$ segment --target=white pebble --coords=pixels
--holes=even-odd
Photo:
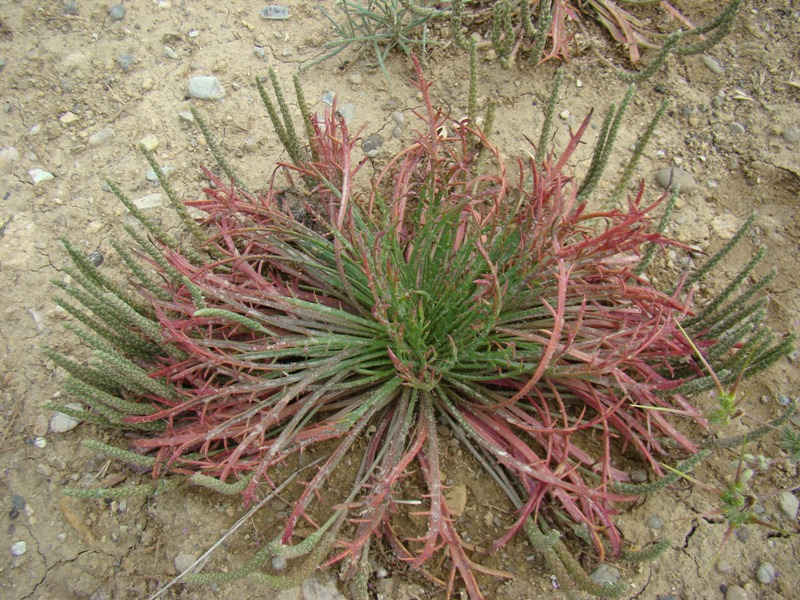
[[[149,151],[153,151],[159,146],[159,141],[155,135],[150,134],[145,136],[141,139],[139,143],[143,146]]]
[[[34,184],[38,184],[44,181],[50,180],[54,178],[54,175],[51,173],[38,168],[36,169],[32,169],[28,171],[32,179]]]
[[[11,551],[12,555],[17,557],[25,554],[27,550],[27,545],[25,541],[19,541],[14,543],[11,547]]]
[[[190,78],[188,86],[188,92],[189,96],[197,99],[208,100],[214,100],[221,99],[225,94],[225,90],[223,86],[216,77],[210,76],[197,76]]]
[[[568,119],[570,115],[570,111],[565,109],[559,114],[560,118],[564,120]]]
[[[43,437],[36,437],[33,442],[34,446],[40,449],[42,449],[46,447],[47,443],[46,439]]]
[[[64,433],[70,431],[79,425],[81,421],[75,418],[60,412],[56,412],[51,419],[49,426],[52,433]],[[66,405],[69,408],[76,410],[83,410],[83,407],[79,404],[75,403],[71,403]]]
[[[163,202],[162,195],[158,193],[154,193],[139,198],[134,200],[133,203],[137,208],[141,210],[145,210],[154,208],[162,206]]]

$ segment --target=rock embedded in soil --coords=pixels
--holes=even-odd
[[[333,582],[320,582],[316,577],[312,576],[303,582],[302,587],[302,596],[303,600],[346,600],[345,596],[340,593]]]
[[[120,68],[123,72],[128,72],[134,64],[135,60],[134,55],[128,53],[119,55],[117,61]]]
[[[689,173],[683,169],[678,167],[669,167],[661,170],[656,173],[655,178],[658,184],[665,189],[677,189],[678,192],[690,192],[696,189],[696,183],[694,177]]]
[[[722,75],[725,70],[724,68],[716,58],[708,54],[702,54],[700,58],[705,66],[713,73],[716,75]]]
[[[756,577],[759,582],[765,585],[769,585],[774,581],[776,573],[774,566],[768,562],[764,562],[759,565],[756,573]]]
[[[89,145],[98,145],[113,138],[115,134],[115,130],[110,127],[106,127],[95,133],[89,136],[88,141]]]
[[[27,550],[27,545],[25,541],[19,541],[12,544],[11,548],[11,552],[13,556],[17,557],[21,556],[25,554]]]
[[[272,5],[264,7],[260,11],[260,15],[262,19],[269,20],[288,20],[291,16],[290,10],[286,7],[279,5]]]
[[[52,173],[36,168],[28,171],[29,175],[30,175],[34,184],[35,185],[48,180],[54,179],[54,175]]]
[[[13,508],[20,510],[24,510],[26,506],[26,502],[25,498],[17,494],[13,494],[11,498]]]
[[[72,430],[80,424],[80,420],[65,414],[58,412],[56,412],[50,420],[50,431],[54,433],[65,433]],[[65,405],[69,408],[76,410],[84,410],[82,405],[75,403],[72,403]]]
[[[749,597],[747,593],[744,589],[737,585],[733,585],[728,588],[725,594],[725,600],[749,600]]]
[[[365,139],[362,145],[362,149],[367,156],[371,158],[377,157],[378,149],[384,144],[384,140],[381,135],[376,133],[371,135]]]
[[[445,494],[445,501],[448,510],[452,515],[457,517],[463,515],[466,509],[467,499],[467,487],[463,484],[459,484],[451,487]]]
[[[20,156],[19,151],[13,147],[8,147],[0,149],[0,173],[10,173],[13,169],[13,163],[20,160]]]
[[[188,569],[196,560],[197,562],[198,557],[189,553],[181,552],[176,555],[174,560],[174,564],[175,568],[178,573],[182,573]]]
[[[651,529],[659,530],[663,528],[663,521],[659,514],[654,514],[647,519],[646,524]]]
[[[119,21],[123,19],[126,13],[126,9],[124,5],[120,3],[112,6],[109,10],[109,18],[113,21]]]
[[[778,495],[778,501],[779,507],[784,516],[792,521],[796,519],[800,502],[796,496],[790,492],[785,491]]]
[[[782,136],[786,142],[794,144],[800,141],[800,127],[790,127],[783,131]]]
[[[225,97],[225,90],[223,86],[216,77],[210,76],[196,76],[189,79],[188,92],[190,97],[203,100],[217,100]]]
[[[607,584],[612,585],[616,584],[620,578],[620,571],[616,567],[604,563],[597,568],[591,573],[591,577],[597,584],[602,586]]]

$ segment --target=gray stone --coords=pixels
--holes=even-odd
[[[103,264],[104,260],[104,256],[101,251],[97,250],[88,255],[87,258],[95,267],[99,267]]]
[[[784,140],[789,143],[797,143],[800,139],[800,127],[789,127],[781,134]]]
[[[393,111],[390,116],[393,122],[398,126],[402,127],[405,121],[405,117],[403,113],[399,111]]]
[[[303,600],[347,600],[336,587],[332,582],[321,583],[317,578],[313,576],[303,582],[302,587]]]
[[[56,412],[51,419],[49,426],[51,432],[56,433],[65,433],[72,430],[80,424],[80,420],[62,413]],[[83,410],[83,406],[76,403],[71,403],[66,405],[69,408],[77,411],[79,410]]]
[[[363,81],[362,75],[359,73],[354,73],[349,76],[349,81],[354,85],[360,85]]]
[[[745,133],[746,131],[745,127],[741,124],[737,122],[734,122],[729,125],[729,129],[732,135],[740,135]]]
[[[165,45],[162,54],[166,57],[174,60],[179,58],[179,56],[175,50],[171,47]]]
[[[114,137],[115,133],[114,129],[110,127],[107,127],[89,136],[88,141],[89,145],[97,145],[107,141]]]
[[[26,502],[25,498],[17,494],[13,494],[11,498],[12,502],[12,506],[18,510],[24,510],[26,506]]]
[[[123,72],[128,72],[134,64],[135,60],[134,55],[128,53],[119,55],[117,60],[118,64]]]
[[[269,20],[288,20],[291,16],[290,10],[286,7],[279,5],[271,5],[265,7],[260,10],[260,15],[262,19]]]
[[[255,56],[262,60],[268,60],[268,57],[265,48],[255,45],[253,47],[253,52]]]
[[[397,126],[393,128],[392,132],[392,136],[398,139],[402,138],[403,134],[403,130],[401,126]]]
[[[383,137],[379,134],[376,133],[371,135],[365,139],[362,145],[362,149],[366,155],[372,158],[376,156],[379,148],[383,145],[384,141]]]
[[[198,558],[198,556],[183,552],[181,552],[174,558],[174,564],[175,568],[178,573],[182,573],[188,569]]]
[[[178,116],[183,120],[190,123],[194,122],[194,117],[191,111],[179,111]]]
[[[654,514],[647,519],[646,524],[651,529],[659,530],[663,528],[663,521],[659,514]]]
[[[725,594],[725,600],[749,600],[749,597],[747,593],[744,589],[737,585],[729,586]]]
[[[109,18],[113,21],[119,21],[123,19],[126,13],[126,7],[122,4],[116,4],[110,8],[109,13]]]
[[[767,562],[762,562],[759,566],[757,570],[756,577],[759,582],[765,585],[769,585],[774,581],[776,574],[775,568],[771,563]]]
[[[607,584],[612,585],[618,583],[620,576],[620,570],[613,566],[605,563],[601,565],[591,573],[591,578],[598,584],[602,586]]]
[[[322,102],[330,106],[332,106],[333,103],[335,98],[335,93],[332,91],[327,91],[321,98]]]
[[[353,119],[355,112],[355,107],[353,103],[348,103],[343,105],[339,108],[337,112],[345,119],[345,123],[349,123]]]
[[[177,167],[167,166],[169,165],[161,166],[161,171],[167,178],[173,173],[177,170]],[[151,168],[146,172],[146,178],[150,181],[154,181],[154,182],[159,180],[155,170]]]
[[[800,502],[796,496],[790,492],[785,491],[778,495],[779,508],[786,518],[794,521],[797,517],[798,509],[800,505]]]
[[[701,59],[704,64],[710,71],[716,75],[720,75],[724,73],[725,69],[719,62],[716,58],[708,54],[702,54]]]
[[[633,469],[629,474],[630,480],[634,483],[644,483],[648,481],[648,474],[646,470],[642,469]]]
[[[689,173],[683,169],[678,167],[668,167],[657,172],[655,177],[658,184],[665,189],[676,189],[680,192],[692,192],[696,187],[696,183],[694,177]]]
[[[188,86],[188,93],[190,97],[203,100],[217,100],[223,98],[225,94],[225,90],[223,86],[216,77],[210,76],[198,76],[190,78]]]

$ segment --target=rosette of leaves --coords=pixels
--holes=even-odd
[[[355,138],[332,106],[321,119],[305,115],[310,145],[300,147],[278,85],[277,108],[260,88],[279,136],[289,148],[294,164],[280,166],[295,187],[272,185],[264,195],[250,192],[232,176],[212,176],[203,198],[185,203],[206,215],[195,223],[163,179],[189,230],[180,242],[137,211],[118,187],[113,190],[148,230],[147,235],[130,228],[136,251],[115,244],[134,273],[134,290],[121,289],[67,244],[75,263],[62,305],[87,329],[74,328],[95,350],[87,364],[47,351],[70,375],[65,388],[91,408],[80,416],[130,433],[117,448],[102,446],[107,453],[146,470],[157,486],[178,476],[251,503],[278,484],[279,468],[309,451],[319,461],[292,502],[280,534],[241,569],[225,573],[192,574],[186,581],[217,582],[249,575],[277,588],[295,584],[318,564],[341,563],[363,596],[370,548],[383,539],[399,559],[449,590],[460,580],[470,598],[482,598],[479,573],[499,574],[481,566],[482,555],[464,543],[440,477],[447,450],[441,430],[449,430],[500,481],[519,509],[493,548],[500,547],[523,529],[540,553],[581,581],[556,530],[580,534],[600,557],[621,557],[626,547],[613,517],[640,492],[623,486],[628,477],[618,464],[622,450],[663,475],[661,462],[677,452],[695,456],[699,447],[681,432],[683,424],[707,424],[685,393],[714,386],[693,350],[703,351],[723,382],[764,369],[791,350],[791,340],[777,344],[762,324],[763,308],[740,296],[738,314],[723,300],[697,314],[683,286],[660,292],[640,272],[649,248],[681,246],[660,234],[652,215],[659,203],[644,204],[642,186],[622,210],[589,211],[567,166],[590,120],[584,120],[562,152],[507,164],[478,128],[452,121],[432,104],[428,84],[417,64],[417,82],[425,104],[415,142],[394,157],[366,190],[356,184]],[[288,558],[297,566],[286,573],[270,573],[267,558]],[[287,203],[288,194],[303,197],[303,217],[294,215]],[[123,490],[74,490],[88,497],[128,493]],[[450,575],[429,569],[446,557]],[[610,597],[621,589],[594,588],[583,586]]]

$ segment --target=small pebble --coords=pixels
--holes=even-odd
[[[741,124],[737,122],[734,122],[729,125],[729,129],[732,135],[740,135],[745,133],[746,131],[745,127]]]
[[[385,568],[381,567],[380,566],[377,570],[376,568],[375,574],[376,578],[381,579],[388,577],[388,572]]]
[[[565,109],[559,113],[560,118],[564,120],[568,119],[570,115],[570,111]]]
[[[751,532],[749,528],[743,526],[736,529],[734,534],[739,541],[744,544],[748,541],[751,535]]]
[[[722,66],[716,58],[708,54],[702,54],[701,59],[704,64],[710,71],[716,75],[722,75],[726,69]]]
[[[335,94],[333,91],[329,91],[324,94],[323,95],[321,99],[323,103],[329,105],[327,106],[332,106],[335,98]]]
[[[77,16],[79,12],[77,4],[74,0],[67,0],[64,4],[64,14],[67,16]]]
[[[181,552],[174,558],[174,564],[175,568],[178,573],[182,573],[192,565],[198,558],[197,556],[187,553]]]
[[[605,563],[601,565],[591,573],[591,577],[597,584],[602,585],[608,584],[612,585],[617,583],[620,577],[620,570],[613,566]]]
[[[166,57],[175,60],[179,58],[179,56],[175,50],[172,47],[168,46],[164,46],[164,48],[162,54]]]
[[[728,562],[723,560],[719,560],[716,564],[716,568],[718,572],[723,573],[729,573],[732,569],[732,565]]]
[[[119,21],[123,19],[126,13],[126,7],[122,4],[116,4],[110,8],[109,13],[109,18],[113,21]]]
[[[629,474],[630,480],[634,483],[644,483],[648,481],[648,474],[646,470],[642,469],[633,469]]]
[[[13,556],[17,557],[21,556],[25,554],[27,550],[27,545],[25,541],[19,541],[12,544],[11,548],[11,552]]]
[[[19,511],[20,510],[24,510],[26,506],[26,502],[25,498],[19,495],[15,494],[11,496],[12,506]]]
[[[757,570],[756,577],[759,582],[765,585],[769,585],[774,581],[776,573],[774,566],[768,562],[764,562],[760,564]]]
[[[191,111],[179,111],[178,116],[183,120],[190,123],[194,122],[194,117]]]
[[[135,61],[135,57],[131,54],[125,54],[119,55],[117,60],[118,64],[123,72],[128,72]]]
[[[95,267],[99,267],[103,264],[104,260],[104,256],[100,250],[96,250],[88,255],[87,258]]]
[[[162,173],[167,177],[177,170],[177,167],[167,166],[169,165],[165,165],[161,167]],[[146,174],[146,178],[150,181],[159,181],[158,177],[154,169],[150,168]]]
[[[255,45],[253,47],[253,52],[255,56],[262,60],[268,60],[268,57],[265,48]]]
[[[38,169],[32,169],[28,171],[32,179],[34,184],[38,184],[44,181],[55,179],[52,173],[36,168]]]
[[[381,135],[376,133],[371,135],[365,139],[362,145],[362,149],[367,156],[373,158],[377,156],[378,150],[383,144],[384,140]]]
[[[197,29],[192,29],[187,34],[190,39],[194,39],[198,37],[199,37],[200,33]]]
[[[692,192],[696,187],[696,183],[693,176],[683,169],[676,167],[668,167],[657,172],[655,177],[658,184],[665,189],[676,189],[680,192]]]
[[[354,73],[349,76],[349,81],[354,85],[359,85],[362,83],[363,79],[361,74],[357,73]]]
[[[72,430],[80,424],[80,420],[57,411],[50,420],[50,430],[54,433],[65,433]],[[75,403],[66,404],[66,406],[74,410],[84,410],[82,405]]]
[[[77,115],[70,111],[68,111],[62,115],[59,119],[60,122],[65,125],[68,125],[80,119]]]
[[[281,571],[285,570],[287,566],[287,562],[285,558],[276,555],[272,559],[272,566],[275,571]]]
[[[190,78],[188,86],[188,93],[190,97],[203,100],[217,100],[223,98],[225,94],[225,90],[223,86],[216,77],[210,76],[198,76]]]
[[[141,210],[145,210],[155,208],[161,206],[163,202],[162,195],[158,193],[154,193],[139,198],[134,200],[133,203],[135,206]]]
[[[778,495],[778,501],[779,507],[784,516],[793,521],[797,518],[798,509],[800,505],[800,502],[796,496],[790,492],[785,491]]]
[[[159,145],[159,141],[156,136],[152,134],[148,134],[141,139],[139,143],[142,146],[147,150],[151,152],[155,150]]]
[[[33,439],[33,445],[37,448],[42,449],[46,447],[47,443],[46,438],[40,436]]]
[[[800,141],[800,127],[788,127],[782,134],[783,139],[787,142],[794,144]]]
[[[399,111],[393,111],[390,116],[391,120],[398,126],[402,127],[405,121],[405,117],[403,113]]]
[[[725,594],[725,600],[749,600],[748,594],[744,589],[737,585],[729,586]]]
[[[107,141],[114,137],[115,133],[114,129],[110,127],[106,127],[95,133],[89,136],[88,141],[89,145],[97,145]]]
[[[662,529],[663,525],[663,520],[658,514],[654,514],[647,519],[646,524],[649,528],[653,529],[658,530]]]
[[[392,132],[392,136],[398,139],[402,138],[403,132],[403,131],[402,127],[398,126],[397,126],[393,128]]]
[[[342,116],[347,124],[350,122],[354,116],[355,112],[355,107],[353,103],[348,103],[341,106],[338,110],[338,114]]]
[[[269,20],[288,20],[291,16],[290,10],[286,7],[279,5],[271,5],[265,7],[260,10],[260,15],[262,19]]]

